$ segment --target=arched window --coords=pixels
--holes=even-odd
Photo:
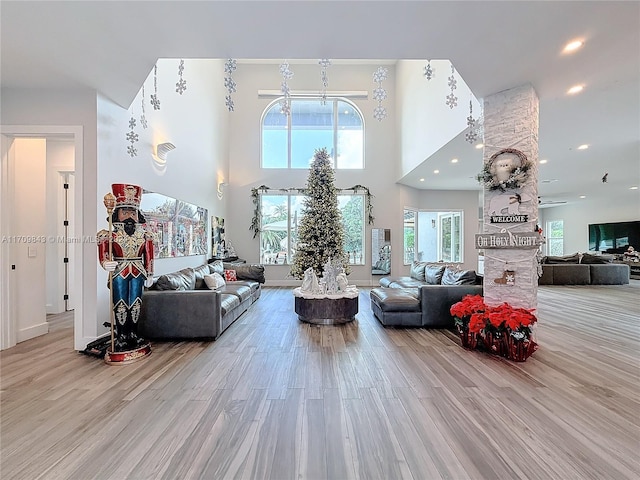
[[[363,116],[354,104],[343,98],[327,99],[323,105],[322,98],[290,98],[291,108],[290,115],[281,114],[280,98],[271,103],[264,111],[261,126],[262,139],[261,156],[261,168],[309,168],[316,149],[325,147],[332,157],[334,168],[341,169],[364,169],[364,127]]]

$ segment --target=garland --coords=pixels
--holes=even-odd
[[[253,239],[261,232],[261,210],[260,193],[267,193],[271,188],[265,185],[260,186],[251,189],[252,201],[254,205],[254,214],[249,228],[253,233]],[[338,192],[348,191],[352,191],[355,193],[359,191],[364,191],[366,202],[365,206],[368,219],[368,224],[372,225],[374,221],[373,208],[371,201],[373,196],[367,187],[360,185],[356,185],[352,187],[343,189],[337,189]],[[301,188],[282,188],[277,191],[286,193],[294,192],[305,195],[307,189]]]
[[[485,163],[482,172],[476,177],[479,182],[484,184],[485,188],[492,191],[498,189],[504,192],[507,189],[512,189],[521,188],[527,181],[531,164],[524,153],[518,150],[511,148],[506,148],[497,152],[490,157],[489,161]],[[511,167],[509,178],[504,181],[499,181],[496,176],[494,165],[498,157],[504,154],[508,154],[515,155],[519,160],[520,165],[515,165]]]

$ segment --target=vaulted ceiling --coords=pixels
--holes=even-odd
[[[91,88],[127,108],[158,58],[204,58],[271,59],[348,59],[393,61],[399,59],[450,59],[478,99],[531,82],[540,99],[539,153],[548,162],[540,166],[540,193],[543,199],[574,202],[582,195],[614,202],[639,202],[638,190],[629,189],[640,184],[640,2],[632,1],[615,2],[461,1],[252,1],[142,1],[41,2],[1,1],[1,88]],[[472,189],[479,187],[468,178],[474,173],[446,168],[458,148],[470,148],[459,138],[433,157],[403,182],[421,188]],[[585,44],[572,55],[561,54],[565,43],[580,38]],[[427,176],[436,167],[442,172],[434,181],[417,183],[418,176]],[[585,85],[581,94],[567,95],[567,90],[577,84]],[[608,183],[604,184],[599,179],[608,171]],[[589,144],[588,150],[576,150],[582,144]]]

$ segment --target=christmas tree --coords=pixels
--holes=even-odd
[[[339,262],[343,267],[347,268],[344,254],[343,241],[344,235],[340,209],[338,209],[337,192],[334,183],[334,174],[329,156],[326,149],[316,150],[310,169],[303,206],[303,210],[298,232],[298,243],[290,273],[294,278],[302,279],[306,270],[312,267],[318,276],[322,275],[324,266],[329,259]]]

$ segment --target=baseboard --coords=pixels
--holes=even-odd
[[[49,333],[49,326],[47,322],[43,322],[43,323],[33,326],[18,330],[17,335],[17,343],[18,343]]]

